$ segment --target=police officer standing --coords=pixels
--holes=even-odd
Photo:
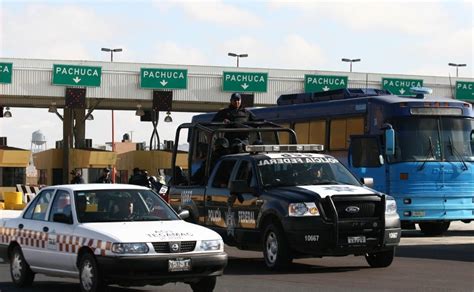
[[[110,169],[106,168],[104,168],[102,172],[102,175],[97,179],[96,183],[112,183],[111,179],[110,178]]]
[[[72,184],[83,184],[85,183],[83,177],[82,179],[82,174],[80,170],[72,170],[70,174],[74,176],[70,182]]]
[[[241,95],[238,93],[232,93],[230,100],[230,105],[226,108],[223,109],[217,112],[212,121],[213,122],[223,122],[225,123],[236,122],[240,123],[250,121],[256,121],[256,116],[252,112],[242,107],[241,102]]]

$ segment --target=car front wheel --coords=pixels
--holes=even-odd
[[[92,254],[88,253],[84,253],[80,258],[79,267],[80,287],[82,292],[88,292],[103,291],[105,287],[104,281],[101,277],[95,258]]]
[[[288,244],[283,231],[280,226],[272,223],[265,228],[263,242],[263,252],[266,266],[270,269],[273,270],[283,269],[287,267],[291,264],[292,260]]]
[[[16,245],[13,249],[10,260],[10,271],[12,280],[14,284],[18,287],[26,287],[31,285],[34,279],[34,274],[30,268],[24,257],[20,247]]]
[[[207,277],[200,280],[196,283],[194,283],[190,284],[191,288],[192,288],[193,292],[211,292],[214,290],[216,283],[216,277],[214,276],[212,277]]]
[[[374,253],[366,253],[365,257],[369,265],[374,268],[382,268],[390,266],[393,261],[395,253],[395,249],[391,248],[390,250]]]

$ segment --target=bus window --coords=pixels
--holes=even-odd
[[[310,124],[310,132],[308,142],[310,144],[321,144],[326,146],[326,121],[324,120],[320,120],[316,121],[311,121]]]
[[[331,121],[330,126],[330,141],[329,150],[347,150],[349,146],[350,138],[351,135],[359,135],[364,133],[364,121],[363,117],[353,117],[355,118],[341,119],[336,119]]]
[[[303,144],[308,144],[310,132],[309,131],[310,127],[309,126],[309,122],[305,122],[301,123],[295,123],[294,129],[298,138],[298,143]]]
[[[377,167],[381,166],[380,160],[379,158],[381,154],[377,139],[376,137],[356,137],[352,136],[351,139],[351,145],[352,161],[353,167]]]
[[[282,144],[290,144],[290,138],[289,134],[285,132],[282,132],[278,134],[279,136],[279,143]],[[280,124],[281,127],[286,128],[290,128],[290,125],[288,124]]]

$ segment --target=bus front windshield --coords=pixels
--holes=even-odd
[[[472,133],[474,125],[474,120],[472,119],[449,117],[412,117],[408,118],[400,118],[393,121],[393,125],[396,132],[396,149],[393,162],[412,161],[461,161],[470,162],[474,161],[474,146],[472,138]]]

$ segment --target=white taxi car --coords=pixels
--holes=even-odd
[[[44,188],[16,218],[0,219],[0,257],[10,261],[11,278],[16,286],[23,287],[32,284],[36,273],[62,277],[79,277],[81,291],[101,291],[107,284],[115,284],[127,286],[162,285],[171,282],[184,282],[189,284],[194,291],[213,291],[216,283],[216,277],[222,274],[227,262],[227,254],[223,251],[223,240],[217,233],[206,228],[186,222],[182,219],[188,215],[187,211],[177,214],[159,195],[147,188],[138,186],[121,184],[77,184],[75,185],[61,185]]]

